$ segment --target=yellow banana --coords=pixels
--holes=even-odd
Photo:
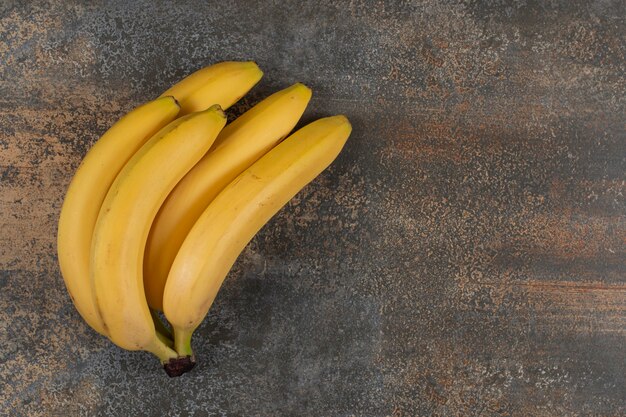
[[[167,198],[156,217],[151,229],[147,244],[144,265],[144,285],[148,302],[152,308],[162,310],[163,291],[170,267],[185,237],[202,212],[221,190],[240,173],[273,147],[293,129],[303,113],[311,97],[311,90],[303,84],[298,83],[268,97],[225,127],[216,140],[211,150],[181,181]]]
[[[118,173],[137,150],[152,136],[176,117],[179,111],[179,106],[173,98],[166,96],[143,105],[130,112],[113,125],[92,147],[83,160],[69,186],[61,211],[58,227],[57,246],[60,268],[69,294],[81,316],[92,328],[101,334],[106,335],[106,331],[95,302],[95,298],[89,276],[89,254],[91,246],[92,234],[100,208],[110,187]]]
[[[151,224],[162,202],[174,186],[207,151],[227,121],[223,112],[217,105],[202,112],[194,113],[176,120],[165,127],[147,142],[129,161],[112,184],[103,204],[94,231],[91,252],[91,277],[95,290],[97,303],[110,339],[120,347],[130,350],[145,350],[157,355],[169,373],[168,367],[177,361],[177,354],[158,337],[144,294],[142,271],[145,244]]]
[[[228,61],[215,64],[201,69],[188,76],[164,92],[161,96],[173,96],[178,100],[181,106],[180,116],[191,113],[204,110],[214,104],[218,104],[225,110],[242,97],[260,80],[263,74],[255,62],[246,62]]]
[[[338,155],[351,132],[351,125],[344,116],[335,116],[318,120],[297,131],[262,157],[230,183],[213,201],[202,214],[185,239],[173,263],[166,282],[163,301],[164,313],[174,329],[176,351],[182,355],[191,355],[191,335],[206,315],[222,283],[237,257],[246,245],[267,221],[301,189],[326,168]]]
[[[136,151],[152,136],[164,126],[181,114],[179,105],[173,96],[185,103],[186,112],[205,109],[216,103],[226,108],[234,103],[260,79],[262,73],[255,63],[248,62],[224,62],[207,67],[195,72],[169,89],[158,99],[136,108],[111,127],[90,150],[81,164],[68,189],[59,218],[57,248],[61,271],[69,293],[77,309],[86,322],[100,334],[107,334],[96,306],[92,283],[89,278],[89,255],[93,231],[99,210],[108,190],[119,172]]]

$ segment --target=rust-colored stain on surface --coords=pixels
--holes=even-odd
[[[453,2],[324,1],[283,4],[191,1],[177,4],[114,1],[99,5],[54,1],[43,3],[4,1],[0,10],[0,414],[15,416],[115,415],[523,416],[626,415],[626,80],[626,4],[622,1],[501,2],[493,0]],[[150,354],[123,352],[83,324],[64,289],[56,261],[56,222],[67,185],[90,145],[126,111],[156,96],[185,75],[207,64],[226,59],[256,59],[266,75],[259,85],[228,113],[231,119],[271,93],[301,80],[315,91],[303,122],[338,113],[347,114],[355,129],[337,162],[303,191],[258,234],[238,260],[193,344],[202,364],[179,380],[168,380]]]

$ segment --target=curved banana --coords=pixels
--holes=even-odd
[[[163,97],[136,108],[123,117],[108,130],[91,148],[80,165],[68,188],[61,211],[58,226],[57,246],[59,265],[68,291],[73,302],[83,319],[98,333],[106,335],[106,330],[97,308],[89,275],[89,256],[93,231],[100,208],[110,187],[118,173],[137,150],[160,129],[176,118],[180,107],[172,97]]]
[[[216,140],[211,150],[181,181],[167,198],[158,213],[152,226],[146,247],[144,263],[144,287],[149,305],[155,309],[162,310],[163,291],[169,270],[178,250],[190,229],[206,207],[225,186],[250,165],[273,147],[293,129],[303,113],[311,97],[311,90],[303,84],[298,83],[266,98],[224,128]]]
[[[160,98],[135,109],[121,119],[106,132],[90,150],[81,164],[68,189],[59,219],[57,245],[60,268],[69,294],[81,316],[98,333],[106,335],[106,331],[96,306],[92,283],[89,278],[89,255],[93,231],[99,210],[108,190],[119,172],[137,150],[152,136],[164,126],[180,115],[180,106],[172,96],[184,101],[187,110],[204,109],[217,102],[225,108],[233,104],[261,78],[262,73],[256,64],[249,62],[224,62],[207,67],[193,73],[166,91]]]
[[[180,116],[191,113],[204,110],[215,103],[226,109],[243,97],[261,78],[263,73],[255,62],[248,62],[228,61],[215,64],[201,69],[188,76],[164,92],[161,96],[173,96],[178,100],[181,106]]]
[[[93,282],[98,306],[110,339],[120,347],[130,350],[146,350],[158,356],[168,372],[168,366],[176,362],[177,354],[159,339],[144,294],[142,273],[144,249],[150,226],[162,202],[174,186],[185,174],[207,151],[227,121],[223,112],[217,105],[202,112],[194,113],[176,120],[161,130],[140,149],[125,166],[112,185],[102,206],[94,231],[91,253],[91,278]]]
[[[222,283],[237,257],[247,244],[266,222],[301,189],[326,168],[338,155],[351,132],[351,125],[344,116],[335,116],[318,120],[299,130],[262,157],[227,186],[213,201],[199,218],[184,241],[175,259],[166,282],[163,303],[165,315],[174,329],[176,351],[182,355],[191,355],[191,335],[206,315]]]

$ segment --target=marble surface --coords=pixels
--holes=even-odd
[[[0,2],[0,415],[15,416],[428,416],[613,416],[626,414],[626,100],[626,4],[622,1],[414,1],[216,2],[80,1],[16,2]],[[276,216],[242,253],[194,341],[199,366],[179,379],[169,379],[150,354],[123,351],[84,325],[65,291],[56,260],[56,224],[65,189],[86,150],[122,114],[153,97],[190,72],[216,61],[253,58],[265,72],[264,80],[228,114],[233,117],[272,92],[300,80],[313,88],[314,96],[303,122],[338,113],[347,114],[354,126],[352,137],[337,161]]]

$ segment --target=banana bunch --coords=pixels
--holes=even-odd
[[[300,82],[271,95],[228,124],[223,110],[234,104],[260,80],[262,72],[254,62],[223,62],[202,69],[181,80],[156,99],[134,109],[112,126],[87,153],[70,184],[60,213],[57,246],[60,269],[70,296],[79,313],[90,327],[123,349],[148,351],[158,357],[168,375],[178,376],[194,367],[195,359],[191,346],[192,334],[205,317],[233,263],[250,240],[295,194],[324,170],[338,155],[351,132],[351,125],[344,116],[322,118],[289,135],[301,117],[311,97],[311,90]],[[170,326],[161,321],[161,312]]]

